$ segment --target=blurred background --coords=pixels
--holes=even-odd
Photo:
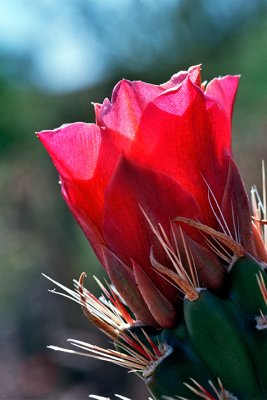
[[[157,84],[164,82],[174,73],[195,64],[203,63],[203,80],[226,74],[242,74],[233,123],[233,146],[235,156],[248,189],[254,183],[261,187],[261,159],[267,160],[267,2],[262,0],[62,0],[0,0],[0,232],[0,259],[1,263],[0,296],[1,327],[0,332],[0,399],[42,399],[75,400],[86,399],[90,393],[109,396],[118,393],[140,400],[147,398],[147,392],[134,375],[100,361],[46,350],[46,345],[66,346],[65,340],[70,337],[106,346],[107,340],[87,322],[78,306],[66,299],[48,293],[54,286],[41,276],[42,272],[68,286],[83,270],[101,276],[103,272],[93,255],[87,242],[61,198],[57,175],[46,153],[34,135],[35,131],[54,128],[66,122],[81,121],[94,122],[91,102],[102,102],[105,97],[110,97],[113,85],[121,78],[140,79]],[[96,286],[89,278],[86,285],[94,291]]]

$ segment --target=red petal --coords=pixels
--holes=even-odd
[[[170,229],[169,220],[177,216],[186,216],[192,218],[200,218],[199,210],[197,205],[191,195],[187,192],[178,184],[170,178],[164,175],[148,169],[142,168],[122,158],[106,191],[103,230],[105,240],[111,250],[121,258],[127,265],[132,258],[145,268],[150,268],[149,255],[152,244],[162,253],[161,246],[156,238],[144,216],[140,206],[144,209],[155,227],[160,222],[168,235]]]
[[[206,248],[200,245],[196,242],[192,240],[189,236],[186,236],[186,240],[191,251],[197,270],[200,283],[202,287],[205,287],[211,290],[215,290],[221,288],[224,282],[225,270],[223,266],[219,261],[217,257],[210,251]]]
[[[153,282],[142,268],[135,262],[133,262],[133,266],[134,274],[139,289],[151,313],[161,327],[172,328],[175,324],[177,313],[176,309],[173,306],[162,294],[157,288]]]
[[[220,105],[225,111],[230,122],[232,119],[233,107],[238,87],[239,80],[240,76],[225,76],[225,77],[213,79],[206,87],[206,94],[207,94],[218,101]]]
[[[132,269],[127,266],[117,257],[110,251],[104,247],[102,248],[105,260],[105,265],[109,276],[112,282],[122,297],[125,301],[128,307],[134,312],[135,316],[143,322],[149,325],[158,326],[155,320],[152,316],[137,286],[134,275]]]
[[[102,235],[96,227],[94,223],[90,218],[89,214],[85,212],[85,210],[79,207],[79,205],[72,203],[65,186],[64,182],[62,182],[62,195],[74,217],[84,232],[92,247],[101,264],[104,265],[103,254],[101,247],[104,243]]]
[[[144,111],[132,150],[131,158],[146,166],[153,168],[170,176],[179,182],[183,187],[189,191],[201,206],[206,217],[205,222],[211,224],[214,219],[208,201],[207,186],[203,178],[208,182],[217,198],[222,198],[223,188],[226,180],[228,163],[225,163],[225,154],[230,151],[230,138],[231,134],[229,122],[223,110],[219,108],[218,103],[206,97],[204,93],[187,78],[178,89],[170,90],[160,95],[150,103]]]

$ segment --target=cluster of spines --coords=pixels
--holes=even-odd
[[[182,261],[174,231],[170,229],[171,241],[161,225],[154,227],[143,209],[146,219],[173,266],[172,271],[157,261],[152,247],[150,257],[151,264],[160,275],[177,287],[184,297],[183,317],[176,329],[164,329],[160,332],[149,333],[135,317],[111,285],[103,285],[97,281],[103,292],[102,298],[98,299],[84,287],[85,273],[82,274],[79,281],[74,281],[76,290],[71,290],[53,281],[67,292],[67,296],[80,304],[87,318],[114,341],[116,350],[104,349],[79,341],[70,339],[71,344],[83,350],[83,352],[49,346],[54,349],[93,357],[115,363],[138,373],[150,388],[155,399],[189,399],[202,398],[208,400],[264,399],[267,395],[267,312],[267,280],[264,268],[266,260],[260,263],[245,253],[240,241],[238,222],[233,221],[235,235],[231,235],[214,196],[209,187],[209,200],[214,213],[221,227],[221,233],[196,221],[176,217],[175,222],[190,225],[201,232],[210,248],[228,267],[227,289],[222,298],[200,287],[193,255],[185,240],[182,228],[180,226],[180,243],[186,256],[186,266]],[[259,246],[263,246],[266,254],[267,225],[266,216],[266,198],[261,202],[257,191],[253,187],[252,192],[253,224],[255,240],[259,239]],[[209,384],[215,394],[210,394]],[[213,384],[217,379],[218,387]]]

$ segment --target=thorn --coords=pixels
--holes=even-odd
[[[80,294],[81,304],[82,309],[84,314],[87,319],[95,325],[103,332],[112,339],[116,339],[118,335],[114,328],[109,324],[90,312],[87,306],[86,305],[86,298],[84,295],[84,288],[83,284],[86,277],[87,276],[85,272],[82,272],[79,278],[79,284],[78,289]],[[99,299],[97,299],[90,293],[91,297],[93,297],[96,301]]]
[[[159,271],[166,276],[171,280],[174,282],[190,301],[194,301],[194,300],[198,299],[199,296],[197,290],[193,287],[176,273],[173,271],[165,267],[158,262],[154,261],[156,260],[154,259],[153,265],[155,269]]]
[[[182,217],[177,217],[173,220],[176,221],[182,222],[204,232],[212,237],[217,239],[218,240],[234,253],[238,258],[243,256],[245,255],[245,251],[242,245],[238,243],[232,238],[223,233],[217,231],[212,228],[191,219],[186,218]]]
[[[252,216],[252,218],[251,216],[252,220],[256,221],[263,225],[267,225],[267,220],[258,218],[259,217]]]
[[[266,285],[262,274],[260,271],[260,273],[256,275],[257,282],[259,287],[264,301],[267,307],[267,290]]]

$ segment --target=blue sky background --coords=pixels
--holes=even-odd
[[[178,58],[192,51],[192,34],[196,34],[200,40],[208,47],[233,25],[239,23],[239,19],[253,12],[258,2],[242,0],[195,0],[196,12],[188,16],[185,7],[183,18],[184,23],[177,27],[178,36],[173,34],[173,21],[176,16],[180,0],[122,0],[37,0],[0,0],[0,53],[7,61],[1,64],[0,71],[7,75],[23,75],[24,79],[44,89],[59,92],[75,90],[109,78],[110,74],[115,68],[134,65],[135,69],[147,67],[152,59],[158,58],[160,64],[176,52]],[[206,23],[198,28],[198,9],[205,13]],[[214,35],[210,35],[211,24],[215,24]]]

